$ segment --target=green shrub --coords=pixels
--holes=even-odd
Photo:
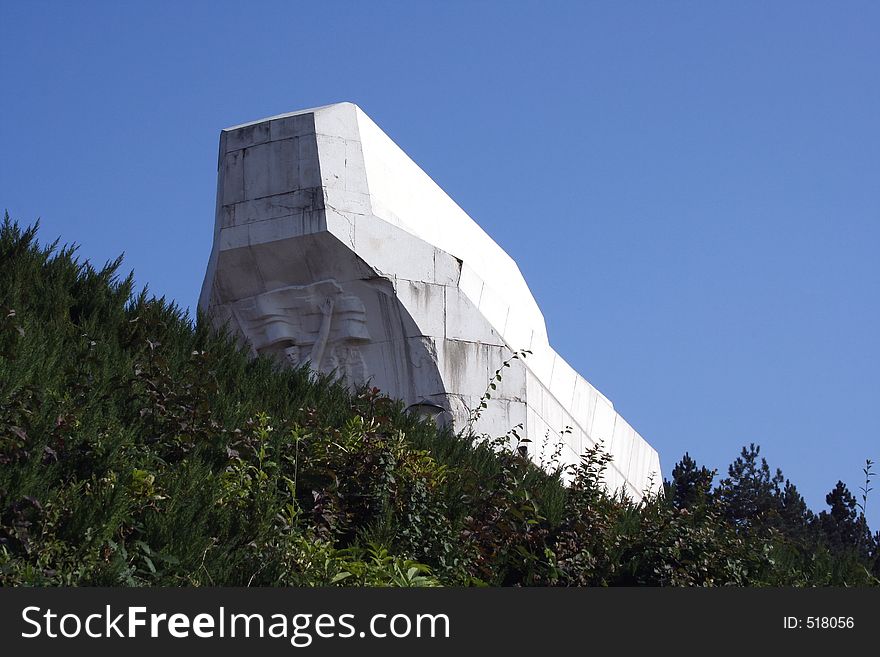
[[[74,248],[37,244],[36,226],[23,229],[7,217],[0,229],[0,583],[5,585],[370,586],[499,585],[782,585],[877,584],[877,543],[841,491],[833,514],[807,518],[794,488],[781,490],[778,478],[765,479],[759,497],[731,479],[717,492],[710,489],[712,474],[684,461],[664,496],[648,495],[640,503],[607,493],[600,480],[611,458],[596,446],[569,472],[546,472],[497,441],[443,431],[405,412],[402,404],[369,387],[353,392],[330,378],[250,356],[229,334],[213,332],[201,317],[194,321],[172,303],[133,291],[133,277],[119,277],[120,259],[98,269],[77,259]],[[746,522],[732,502],[762,509],[764,522]],[[846,543],[858,535],[858,550]]]

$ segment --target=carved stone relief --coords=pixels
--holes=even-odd
[[[366,368],[358,346],[370,342],[364,305],[358,297],[345,294],[342,288],[335,280],[330,279],[303,286],[286,286],[234,302],[232,311],[248,338],[255,353],[273,356],[296,367],[308,363],[312,369],[325,373],[335,372],[355,387],[366,382]]]

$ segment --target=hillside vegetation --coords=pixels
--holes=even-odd
[[[792,484],[771,471],[755,446],[746,447],[722,480],[684,456],[662,494],[637,503],[604,492],[601,481],[610,458],[598,448],[587,453],[564,487],[559,468],[539,469],[501,441],[443,431],[405,412],[401,404],[368,387],[353,394],[331,379],[252,358],[230,336],[212,333],[206,322],[190,320],[175,304],[134,291],[132,277],[119,277],[119,259],[99,269],[76,259],[74,248],[37,244],[35,227],[23,228],[7,219],[0,229],[0,584],[9,585],[313,586],[318,585],[877,585],[879,536],[871,536],[857,500],[841,483],[828,495],[829,510],[814,516]]]

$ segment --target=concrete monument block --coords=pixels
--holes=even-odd
[[[551,349],[543,316],[515,262],[354,104],[344,103],[274,117],[227,129],[221,133],[214,243],[199,304],[217,326],[227,325],[249,344],[252,352],[339,376],[354,387],[368,382],[417,410],[425,410],[458,427],[464,426],[498,369],[503,375],[473,430],[496,437],[521,424],[530,439],[529,454],[539,460],[538,446],[546,443],[551,454],[559,442],[562,464],[576,463],[583,452],[599,440],[614,456],[605,484],[640,500],[645,490],[657,490],[661,481],[658,455],[614,410],[613,405]],[[524,348],[532,352],[524,358],[510,358]]]

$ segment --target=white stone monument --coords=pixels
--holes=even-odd
[[[657,490],[661,481],[658,455],[614,409],[612,403],[569,366],[549,345],[544,319],[515,262],[356,105],[344,103],[272,117],[221,131],[214,242],[199,304],[217,327],[225,324],[247,340],[254,351],[325,372],[336,372],[353,386],[368,382],[421,411],[433,411],[459,428],[466,424],[498,369],[502,377],[472,429],[496,437],[520,425],[535,459],[546,442],[548,453],[562,442],[561,463],[576,463],[586,448],[601,440],[614,459],[605,476],[608,487],[640,499],[645,490]],[[509,360],[519,350],[531,351],[525,358]]]

